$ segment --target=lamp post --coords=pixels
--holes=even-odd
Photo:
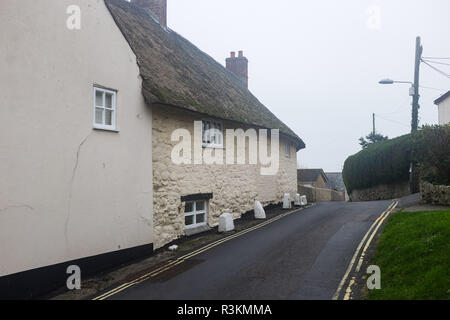
[[[381,84],[409,83],[410,85],[411,83],[410,94],[413,98],[412,107],[411,133],[417,132],[418,128],[418,120],[419,100],[420,96],[419,91],[419,85],[420,63],[422,58],[423,48],[421,44],[421,38],[417,36],[416,41],[415,68],[414,77],[414,83],[409,81],[397,81],[390,79],[384,79],[378,82]],[[415,165],[413,160],[411,160],[410,169],[410,188],[411,194],[415,193]]]

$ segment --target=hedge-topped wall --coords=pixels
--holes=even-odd
[[[354,190],[358,190],[370,188],[382,185],[398,184],[409,180],[409,171],[411,160],[416,162],[422,179],[435,184],[448,185],[450,181],[450,126],[440,127],[437,126],[433,127],[428,126],[423,128],[416,133],[395,138],[387,141],[374,144],[347,159],[344,165],[343,178],[349,194]]]

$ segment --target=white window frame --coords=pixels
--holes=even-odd
[[[208,148],[224,148],[224,131],[223,122],[218,120],[208,119],[202,119],[202,141],[203,147]],[[206,129],[209,124],[209,129],[213,129],[220,130],[221,134],[216,133],[215,135],[211,136],[211,132],[210,131],[208,135]]]
[[[93,125],[95,129],[98,129],[112,131],[117,131],[116,121],[117,105],[116,106],[117,96],[117,91],[112,90],[103,88],[102,87],[94,86],[93,101],[94,101],[93,106],[94,104],[93,111]],[[106,94],[112,94],[112,103],[111,108],[107,108],[105,104],[105,98]],[[105,118],[106,110],[110,110],[112,113],[111,125],[105,124]],[[96,122],[96,109],[103,109],[102,116],[102,123],[100,124]],[[102,92],[103,97],[102,106],[97,106],[97,99],[96,101],[97,92]]]
[[[184,215],[185,217],[192,216],[193,216],[193,218],[194,224],[190,225],[186,225],[186,221],[185,224],[185,229],[191,229],[207,225],[207,206],[208,202],[205,200],[197,200],[195,201],[187,201],[186,204],[191,203],[193,211],[191,212],[185,212]],[[198,202],[203,202],[204,204],[204,209],[202,210],[196,210],[197,201]],[[204,217],[204,222],[200,223],[197,223],[197,215],[198,215],[203,213]]]
[[[291,146],[290,142],[286,141],[285,142],[285,156],[288,158],[292,157],[291,156]]]

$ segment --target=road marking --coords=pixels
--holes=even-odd
[[[344,298],[344,300],[349,300],[351,292],[351,284],[352,286],[355,281],[355,277],[351,277],[353,278],[351,279],[349,284],[350,284],[348,288],[347,286],[346,292]]]
[[[188,259],[200,254],[217,246],[224,243],[248,233],[261,228],[265,226],[275,222],[287,216],[292,214],[303,210],[304,208],[294,210],[290,211],[277,216],[271,219],[249,228],[241,231],[235,234],[216,241],[182,256],[136,279],[129,282],[123,284],[107,292],[92,299],[95,300],[104,300],[116,294],[125,290],[130,287],[138,284],[162,273],[173,268],[178,265],[184,262]]]
[[[337,300],[339,297],[341,291],[355,263],[361,249],[364,243],[368,237],[372,230],[384,217],[392,208],[393,210],[394,204],[396,207],[396,201],[394,201],[383,213],[379,216],[371,226],[359,244],[349,264],[345,274],[344,275],[336,291],[332,298],[332,300]]]
[[[398,205],[398,201],[388,212],[383,218],[377,226],[376,228],[367,242],[361,254],[356,270],[356,272],[359,272],[363,262],[365,254],[369,247],[374,237],[377,233],[378,230],[383,223],[384,221],[396,207]]]
[[[364,248],[362,252],[357,266],[355,272],[357,273],[359,272],[361,267],[364,260],[365,254],[378,230],[383,223],[388,217],[396,207],[398,204],[398,200],[394,205],[380,221],[375,229],[372,233]],[[356,281],[351,281],[350,281],[347,287],[346,292],[346,293],[343,300],[350,300],[350,298],[352,291],[352,287],[355,282]],[[354,277],[353,276],[353,280],[356,278]]]

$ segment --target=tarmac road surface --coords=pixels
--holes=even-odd
[[[377,201],[373,202],[350,203],[340,202],[320,203],[314,206],[294,213],[256,230],[245,234],[201,253],[166,271],[152,278],[112,295],[107,299],[200,300],[245,300],[312,299],[329,300],[333,297],[358,245],[372,224],[393,201]]]

